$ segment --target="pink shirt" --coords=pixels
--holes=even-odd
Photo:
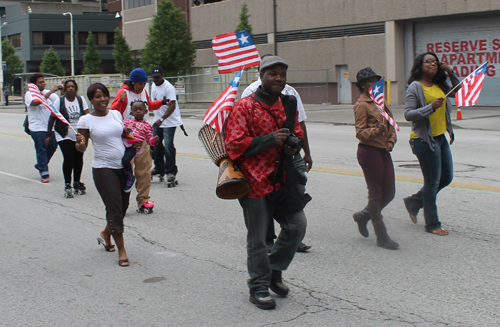
[[[141,142],[143,142],[145,139],[150,146],[156,146],[158,143],[152,135],[152,128],[150,124],[146,121],[142,120],[143,121],[138,121],[134,119],[124,120],[124,131],[126,128],[130,128],[133,130],[127,135],[123,135],[124,144],[129,145]]]

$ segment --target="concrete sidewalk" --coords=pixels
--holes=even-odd
[[[453,107],[452,122],[454,128],[459,128],[479,130],[487,130],[500,131],[500,107],[482,107],[476,106],[470,107],[462,108],[462,120],[456,120],[457,116],[456,107]],[[308,123],[325,123],[337,125],[354,125],[353,105],[332,105],[310,104],[304,104]],[[8,106],[0,105],[0,113],[14,113],[25,114],[25,106],[17,100]],[[192,109],[184,108],[180,110],[183,118],[187,118],[202,119],[206,112],[206,109]],[[401,126],[411,126],[411,124],[404,119],[404,105],[392,106],[395,120]]]

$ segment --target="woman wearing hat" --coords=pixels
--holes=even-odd
[[[353,217],[358,225],[359,232],[365,237],[369,236],[367,225],[371,219],[377,238],[377,245],[383,248],[393,250],[399,249],[399,245],[388,236],[381,213],[382,209],[391,202],[395,194],[395,179],[393,163],[390,153],[395,145],[397,139],[394,127],[385,120],[369,95],[368,90],[372,84],[382,79],[368,66],[357,73],[357,86],[361,93],[360,97],[354,107],[356,136],[359,140],[357,159],[363,171],[368,189],[368,204],[362,211],[354,213]],[[392,118],[392,112],[385,106],[386,111]]]
[[[449,231],[443,228],[439,219],[436,202],[437,193],[450,184],[453,178],[453,165],[450,147],[454,140],[454,135],[451,122],[451,104],[444,97],[452,88],[447,83],[448,75],[454,87],[460,82],[451,68],[439,60],[435,53],[428,52],[418,55],[415,59],[408,82],[409,86],[406,95],[404,112],[406,120],[412,122],[410,137],[410,144],[413,153],[417,156],[424,179],[424,185],[418,192],[404,199],[405,206],[413,223],[417,223],[417,215],[420,209],[424,207],[425,228],[427,232],[442,236],[448,235]],[[445,135],[448,131],[450,138],[449,145]],[[450,96],[454,95],[453,91]]]
[[[146,73],[142,68],[137,68],[132,71],[129,77],[129,80],[125,81],[116,95],[110,109],[120,111],[124,120],[135,118],[131,114],[131,103],[138,100],[146,102],[150,110],[158,110],[161,106],[169,103],[168,99],[155,101],[151,101],[145,88],[148,78]],[[151,177],[150,172],[152,164],[152,160],[150,155],[149,146],[146,142],[138,144],[138,147],[143,147],[144,151],[134,159],[134,173],[136,180],[136,186],[138,194],[136,198],[139,212],[145,212],[145,207],[150,207],[152,203],[149,194],[151,183]],[[146,206],[143,205],[148,202]]]

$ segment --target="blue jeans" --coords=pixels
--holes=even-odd
[[[153,154],[154,158],[155,170],[161,173],[170,174],[176,175],[178,171],[176,164],[176,149],[174,145],[174,138],[176,127],[172,127],[162,128],[155,127],[153,131],[153,136],[158,136],[160,140],[158,146],[153,147]],[[161,145],[163,141],[164,146]]]
[[[273,270],[281,271],[286,270],[293,259],[297,248],[304,236],[306,231],[307,221],[303,210],[295,213],[287,213],[277,212],[273,204],[265,198],[257,199],[243,197],[238,200],[242,208],[247,229],[247,267],[250,278],[247,283],[252,294],[261,290],[267,290],[270,283]],[[266,246],[266,233],[270,222],[273,218],[273,214],[275,219],[281,226],[281,231],[272,249],[271,254],[268,254]]]
[[[449,144],[444,134],[434,137],[435,145],[434,152],[426,142],[419,138],[415,139],[410,139],[410,144],[412,151],[418,158],[424,179],[424,186],[415,194],[407,198],[410,213],[417,215],[420,208],[424,208],[424,214],[426,225],[426,231],[431,232],[436,229],[442,227],[438,217],[438,212],[436,203],[437,193],[450,184],[453,178],[453,165],[451,152]]]
[[[51,133],[51,138],[50,142],[48,146],[45,145],[45,139],[47,135],[47,132],[36,131],[36,132],[31,131],[31,136],[34,142],[36,152],[37,162],[36,168],[39,170],[40,176],[44,177],[49,175],[48,164],[51,158],[55,152],[57,148],[57,144],[54,132]]]

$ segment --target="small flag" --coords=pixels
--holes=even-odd
[[[209,125],[213,128],[220,134],[222,130],[226,116],[226,111],[230,111],[233,107],[237,94],[240,80],[242,72],[242,70],[237,73],[231,82],[225,90],[221,94],[212,104],[207,111],[202,121]]]
[[[234,72],[243,69],[243,67],[247,68],[260,65],[260,56],[248,31],[244,30],[243,31],[226,33],[221,35],[215,36],[212,41],[212,47],[218,59],[219,74],[224,74]]]
[[[461,89],[458,90],[455,95],[456,106],[472,106],[476,105],[478,99],[481,91],[486,74],[487,67],[487,63],[484,63],[462,81],[461,84],[462,84]]]
[[[60,120],[64,123],[68,125],[69,125],[69,123],[65,118],[53,105],[49,104],[47,100],[40,91],[37,85],[33,83],[28,83],[28,86],[30,91],[33,98],[41,102],[43,106],[47,108],[49,110]]]
[[[385,83],[383,79],[380,79],[380,80],[376,82],[371,85],[368,91],[369,94],[371,99],[373,100],[382,116],[398,131],[400,131],[400,129],[398,125],[393,119],[393,118],[388,115],[384,108],[384,83]]]

